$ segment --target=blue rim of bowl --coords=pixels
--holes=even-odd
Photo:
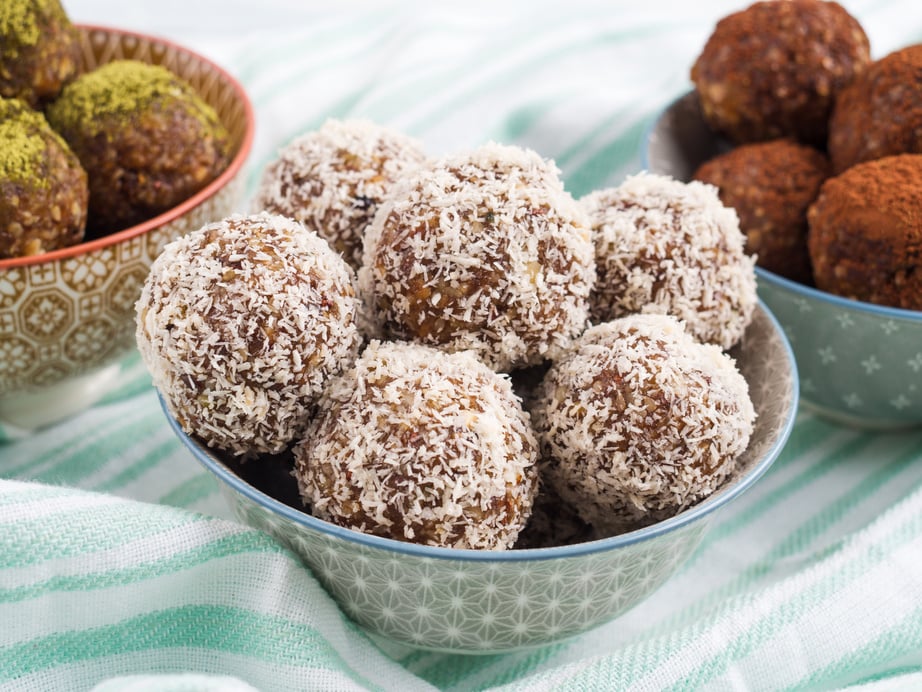
[[[922,322],[922,311],[918,311],[879,305],[835,295],[791,280],[757,266],[755,270],[757,277],[788,291],[844,309],[882,317],[911,321]],[[639,156],[642,170],[650,171],[649,145],[653,132],[666,113],[679,101],[687,96],[691,92],[687,91],[671,100],[650,119],[642,134]]]
[[[799,388],[795,357],[776,318],[760,300],[759,307],[769,319],[775,331],[782,336],[781,340],[792,372],[792,406],[774,443],[748,473],[733,484],[690,508],[670,518],[646,527],[612,537],[563,546],[497,551],[455,549],[415,544],[366,534],[321,520],[271,497],[248,483],[232,472],[209,450],[188,435],[170,413],[163,397],[158,390],[157,396],[167,420],[173,431],[203,466],[225,484],[269,512],[287,519],[299,525],[348,542],[394,553],[422,558],[474,562],[503,562],[536,561],[575,557],[604,552],[638,543],[673,531],[692,523],[733,500],[753,485],[771,466],[784,448],[794,426],[799,398]]]

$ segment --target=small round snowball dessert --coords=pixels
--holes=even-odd
[[[442,547],[495,550],[510,548],[529,517],[536,489],[537,440],[507,378],[489,369],[470,352],[449,353],[406,342],[383,343],[372,341],[350,370],[332,381],[319,401],[317,413],[302,442],[294,448],[297,478],[302,496],[314,515],[344,527],[398,540]]]
[[[423,164],[425,157],[420,143],[410,137],[365,120],[331,120],[326,121],[318,130],[303,134],[282,149],[277,159],[265,169],[254,203],[255,208],[292,217],[327,240],[353,268],[358,269],[361,261],[363,236],[377,209],[395,184],[410,171]]]
[[[587,329],[568,356],[551,366],[531,415],[542,446],[542,479],[599,532],[610,535],[668,518],[714,492],[734,468],[737,457],[747,448],[755,417],[746,382],[730,357],[714,345],[697,342],[671,316],[635,314]]]
[[[447,157],[409,179],[378,212],[366,235],[359,285],[376,336],[409,340],[453,351],[472,349],[492,368],[502,371],[540,363],[563,351],[587,326],[589,294],[595,277],[593,246],[585,213],[564,189],[556,167],[531,150],[489,143],[471,152]]]
[[[154,383],[183,430],[212,446],[242,457],[281,452],[305,431],[313,404],[329,378],[350,366],[356,357],[360,339],[356,322],[357,307],[352,270],[322,239],[293,220],[265,213],[251,216],[236,215],[204,227],[168,244],[153,264],[137,304],[137,344]]]
[[[745,237],[740,229],[736,211],[721,204],[716,187],[695,181],[684,183],[666,176],[643,173],[628,178],[620,186],[596,191],[581,199],[589,214],[594,236],[598,278],[590,301],[593,322],[597,323],[639,312],[673,315],[684,322],[688,331],[699,340],[729,349],[739,341],[751,320],[757,302],[754,259],[744,253]]]

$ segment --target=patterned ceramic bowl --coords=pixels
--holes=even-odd
[[[793,424],[798,397],[794,357],[775,319],[760,305],[740,347],[732,353],[747,380],[758,417],[754,434],[734,476],[715,494],[694,507],[653,526],[611,538],[560,547],[492,552],[426,547],[363,534],[316,519],[302,511],[290,459],[282,457],[243,464],[231,461],[186,435],[163,408],[176,434],[205,468],[217,478],[227,501],[241,521],[275,535],[301,557],[345,612],[372,633],[417,647],[461,653],[490,653],[546,644],[584,631],[613,618],[639,603],[668,579],[696,549],[717,511],[747,490],[768,469],[786,442]]]
[[[822,415],[856,427],[888,429],[922,426],[922,312],[885,307],[839,297],[792,281],[757,267],[759,296],[778,319],[793,348],[799,369],[801,400]],[[711,131],[703,120],[695,93],[689,93],[670,104],[651,126],[645,139],[641,162],[647,170],[689,181],[698,165],[731,146]]]
[[[208,186],[178,206],[139,225],[82,244],[37,256],[0,260],[0,426],[31,429],[60,419],[92,404],[119,375],[119,363],[135,346],[135,304],[150,264],[169,240],[233,211],[242,192],[241,169],[250,149],[254,132],[254,119],[251,104],[241,85],[225,71],[203,57],[170,42],[130,32],[106,28],[84,26],[80,28],[85,69],[126,57],[164,66],[189,82],[216,111],[231,135],[233,158],[228,168]]]

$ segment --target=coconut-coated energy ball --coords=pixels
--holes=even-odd
[[[80,160],[89,177],[89,230],[101,234],[116,231],[144,221],[170,209],[202,189],[227,167],[230,155],[229,135],[213,109],[184,81],[165,68],[132,60],[117,60],[84,74],[67,86],[47,110],[49,122],[63,136]]]
[[[788,138],[740,145],[705,162],[693,174],[693,179],[716,186],[721,203],[737,212],[740,228],[746,237],[745,251],[755,256],[757,265],[777,274],[801,283],[812,284],[812,273],[807,244],[807,209],[816,197],[823,182],[831,173],[828,158],[821,151]]]
[[[364,233],[379,206],[395,184],[426,161],[421,144],[410,137],[365,120],[331,120],[325,122],[318,130],[301,135],[281,150],[277,158],[265,170],[253,204],[255,208],[295,218],[324,238],[357,270],[360,266]]]
[[[57,96],[63,86],[74,79],[81,70],[81,49],[78,34],[58,0],[3,0],[0,4],[0,97],[21,99],[36,109]]]
[[[893,52],[876,61],[843,90],[837,99],[830,119],[828,147],[834,172],[839,173],[858,163],[897,154],[922,153],[922,44],[916,44]]]
[[[718,22],[690,71],[705,117],[710,126],[738,144],[787,136],[820,147],[825,146],[829,115],[837,94],[870,63],[869,41],[859,22],[837,3],[823,0],[764,0],[726,16]]]
[[[569,355],[553,364],[542,386],[541,396],[531,413],[542,449],[541,478],[587,522],[606,535],[617,533],[666,519],[713,493],[733,470],[738,457],[747,447],[756,419],[747,384],[730,357],[714,345],[698,343],[670,316],[637,314],[591,327],[577,342]]]
[[[319,402],[317,413],[302,441],[294,448],[295,472],[303,499],[315,516],[339,525],[375,535],[432,546],[494,550],[510,548],[529,517],[536,488],[537,440],[507,378],[489,369],[470,352],[450,353],[407,342],[381,343],[373,340],[349,371],[331,381]]]
[[[86,223],[88,196],[87,177],[77,158],[59,135],[52,130],[41,113],[34,111],[19,99],[0,99],[0,259],[35,255],[75,244],[83,238]]]
[[[625,180],[620,186],[596,191],[583,198],[593,229],[598,277],[591,298],[591,318],[596,323],[639,312],[670,314],[684,321],[687,330],[697,339],[729,349],[739,341],[751,320],[757,301],[753,258],[744,253],[744,240],[736,212],[720,203],[716,187],[695,181],[684,183],[662,175],[642,173]]]
[[[184,431],[217,448],[244,457],[281,452],[307,428],[311,409],[328,380],[353,363],[360,342],[356,321],[357,308],[352,271],[327,243],[292,219],[266,213],[251,216],[233,215],[169,243],[153,264],[137,305],[137,342],[141,355],[170,411]]]
[[[845,297],[887,306],[922,311],[922,164],[922,154],[902,154],[858,163],[825,182],[817,199],[808,211],[808,244],[818,288]]]
[[[593,247],[585,213],[564,189],[556,166],[528,149],[489,143],[469,152],[451,156],[419,170],[380,208],[366,234],[359,284],[371,323],[370,332],[381,337],[409,340],[454,351],[470,349],[498,371],[540,363],[565,349],[587,326],[589,294],[595,277]]]

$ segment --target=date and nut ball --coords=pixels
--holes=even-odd
[[[56,97],[64,85],[76,78],[81,68],[81,49],[78,34],[58,0],[4,0],[0,5],[0,97],[19,98],[35,108]]]
[[[897,154],[922,153],[922,69],[922,44],[917,44],[893,52],[876,61],[839,95],[831,116],[828,148],[834,172],[839,173],[860,162]]]
[[[693,179],[716,186],[721,203],[737,212],[740,228],[746,237],[745,249],[748,254],[755,255],[757,264],[770,271],[800,283],[812,284],[812,273],[807,244],[807,209],[816,197],[823,182],[829,175],[829,161],[821,151],[788,138],[740,145],[702,164],[693,174]]]
[[[738,143],[792,136],[803,142],[819,146],[825,146],[829,115],[838,92],[870,63],[869,41],[861,25],[839,3],[820,0],[765,0],[726,16],[718,22],[691,70],[691,77],[699,97],[705,119],[713,129]]]
[[[266,168],[254,201],[254,208],[293,217],[327,240],[356,270],[361,264],[363,236],[378,207],[399,180],[424,163],[425,157],[420,143],[410,137],[365,120],[331,120],[325,122],[318,130],[301,135],[281,150],[277,159]]]
[[[393,539],[441,547],[495,550],[511,548],[529,516],[536,488],[537,440],[507,378],[489,369],[470,352],[449,353],[413,343],[372,341],[350,370],[330,382],[319,403],[317,414],[295,451],[295,473],[303,499],[315,516],[345,527]]]
[[[80,160],[89,177],[90,194],[88,227],[94,232],[104,234],[132,226],[168,210],[203,188],[225,169],[229,161],[231,139],[214,110],[184,81],[163,67],[130,60],[117,60],[84,74],[67,86],[47,110],[49,122],[67,141]]]
[[[88,192],[87,177],[77,158],[58,134],[52,130],[41,113],[33,110],[20,100],[0,98],[0,259],[35,255],[75,244],[83,239],[87,215]]]
[[[680,322],[671,316],[635,314],[587,329],[569,355],[553,364],[542,386],[542,394],[532,413],[542,450],[541,477],[588,523],[607,536],[663,520],[692,505],[714,492],[734,469],[738,456],[747,448],[756,416],[746,382],[730,357],[714,345],[700,343],[685,331]]]
[[[265,213],[251,216],[234,215],[204,227],[168,244],[153,264],[137,304],[137,341],[141,355],[170,411],[184,430],[210,445],[244,458],[281,452],[306,430],[312,407],[329,379],[351,365],[359,347],[353,272],[323,239],[287,217]]]
[[[642,173],[627,178],[620,186],[595,191],[580,200],[589,213],[595,244],[597,279],[590,301],[592,321],[598,323],[635,313],[669,314],[681,319],[694,338],[728,349],[738,343],[751,320],[757,301],[753,258],[744,253],[744,240],[735,211],[719,202],[716,187],[695,181],[685,183],[662,175]]]
[[[833,294],[877,304],[913,310],[922,310],[922,168],[922,154],[902,154],[859,163],[825,182],[817,199],[808,211],[809,232],[808,242],[817,287]]]
[[[419,170],[380,208],[366,234],[359,286],[369,311],[370,331],[378,337],[409,340],[454,351],[473,349],[489,366],[501,371],[540,363],[564,350],[587,326],[589,294],[595,277],[593,247],[585,213],[563,187],[557,167],[529,149],[488,143],[470,152],[451,156]]]

